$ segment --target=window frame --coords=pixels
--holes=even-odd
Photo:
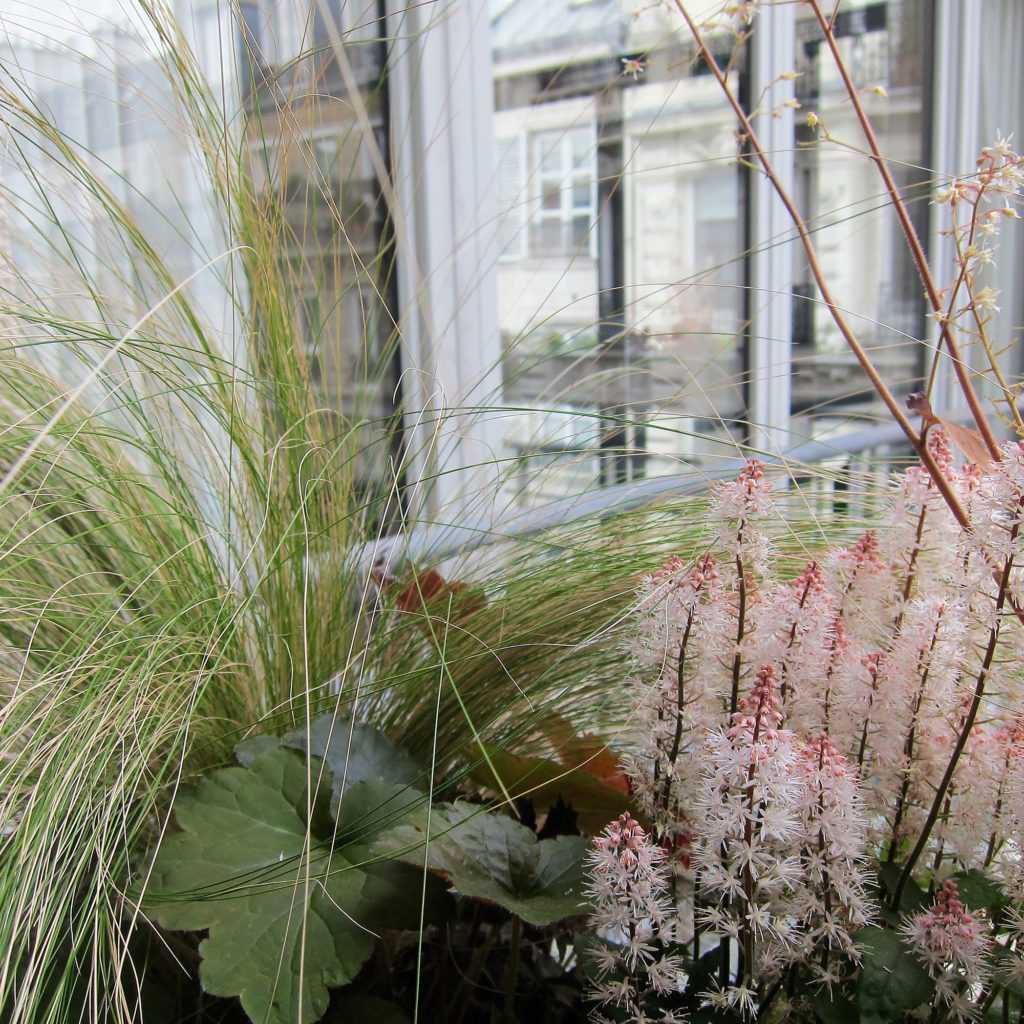
[[[515,147],[520,173],[516,182],[514,194],[511,198],[513,204],[511,209],[505,209],[504,198],[499,196],[498,216],[502,218],[502,227],[507,228],[511,225],[514,245],[501,242],[499,233],[499,261],[510,262],[526,259],[528,255],[529,211],[529,202],[526,196],[526,188],[528,152],[527,132],[519,131],[503,134],[496,130],[495,141],[495,162],[498,168],[496,186],[500,193],[501,187],[502,163],[501,146],[507,144]]]
[[[791,378],[794,351],[794,229],[765,175],[752,168],[746,176],[744,287],[749,297],[741,365],[747,384],[745,416],[750,425],[746,443],[756,450],[783,452],[801,440],[791,434]],[[932,167],[969,166],[964,154],[976,152],[980,142],[967,130],[976,119],[976,101],[963,95],[963,82],[977,82],[986,69],[977,42],[980,19],[979,5],[952,0],[935,0],[933,60],[925,73],[923,107]],[[447,53],[435,67],[448,95],[467,80],[460,70],[470,60],[479,90],[473,116],[491,123],[467,145],[463,126],[453,120],[437,134],[427,133],[431,147],[457,151],[477,168],[495,166],[499,144],[515,138],[527,179],[533,174],[528,130],[512,128],[503,111],[495,115],[488,5],[465,0],[448,0],[445,18],[430,29],[446,38]],[[796,19],[795,4],[769,4],[762,6],[741,86],[743,96],[757,97],[760,112],[755,121],[766,149],[772,153],[776,172],[787,191],[795,191],[797,164],[794,142],[796,119],[805,115],[793,111],[794,82],[781,76],[795,67]],[[517,223],[524,238],[494,255],[489,267],[481,269],[482,303],[496,302],[495,267],[501,262],[537,258],[529,236],[534,221],[571,219],[571,175],[561,182],[566,195],[558,211],[539,212],[542,191],[539,179],[526,185]],[[593,229],[589,256],[598,262],[599,276],[611,232]],[[607,175],[598,152],[592,211],[603,220],[605,213],[598,185]],[[407,217],[424,219],[420,207],[434,203],[432,196],[407,193]],[[928,241],[929,256],[942,265],[943,242],[932,224]],[[475,330],[453,341],[457,352],[479,347],[480,335]],[[625,288],[624,280],[598,276],[601,293]],[[407,123],[412,107],[399,105],[392,110],[395,123]],[[458,46],[450,46],[452,22],[461,25]],[[495,309],[474,314],[492,325],[497,321]],[[459,217],[468,205],[449,201],[447,209]],[[955,76],[946,75],[944,89],[935,70],[957,68]],[[404,7],[399,0],[386,0],[394,18]],[[947,387],[948,397],[938,399],[937,405],[955,404],[955,392]],[[496,330],[488,336],[489,353],[496,359]],[[599,126],[595,126],[595,154],[603,143]],[[413,63],[419,56],[406,46],[405,53]],[[476,215],[461,224],[482,223]],[[490,209],[486,195],[477,194]],[[560,164],[564,176],[566,157]]]
[[[534,260],[562,260],[583,256],[596,260],[598,255],[596,221],[598,213],[596,127],[592,121],[585,125],[577,125],[567,128],[545,128],[523,133],[526,150],[526,180],[530,191],[526,246],[527,258]],[[549,222],[560,224],[560,245],[557,251],[540,251],[534,247],[534,230]],[[544,170],[544,152],[534,151],[542,136],[556,136],[559,158],[556,170]],[[573,154],[574,136],[586,136],[585,151],[589,154],[584,169],[577,170]],[[585,208],[578,208],[573,204],[576,181],[588,182],[589,202]],[[576,246],[573,241],[576,219],[587,219],[587,242],[585,246]],[[553,185],[559,197],[558,209],[544,207],[545,185]]]

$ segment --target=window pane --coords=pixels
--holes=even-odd
[[[589,168],[593,165],[594,153],[593,139],[589,131],[585,129],[578,129],[570,133],[570,138],[573,169]]]
[[[563,148],[566,136],[564,132],[556,131],[534,135],[535,161],[541,173],[549,173],[560,174],[563,170]]]
[[[549,257],[559,257],[565,254],[563,227],[563,221],[559,218],[539,220],[531,226],[530,245],[531,256],[544,258]]]
[[[539,503],[585,485],[609,484],[734,454],[730,440],[745,415],[740,338],[745,315],[741,284],[744,215],[733,120],[709,76],[692,74],[693,50],[680,15],[666,7],[605,2],[559,4],[557,18],[540,17],[537,0],[511,0],[495,10],[492,31],[498,135],[524,131],[531,140],[530,176],[544,216],[531,213],[529,263],[504,260],[499,266],[499,314],[506,354],[505,401],[509,406],[559,410],[538,424],[517,413],[506,418],[507,455],[524,459],[518,492],[509,497],[525,504]],[[592,452],[569,451],[552,425],[569,408],[590,409],[598,423]],[[623,74],[622,54],[647,53],[645,72],[635,78]],[[532,484],[527,470],[534,455],[539,474]],[[558,183],[561,224],[550,188]],[[561,465],[551,454],[562,449]]]
[[[561,208],[562,196],[562,188],[560,183],[557,181],[545,181],[542,186],[542,207],[546,210],[558,210]]]
[[[592,201],[590,181],[586,179],[576,180],[572,187],[572,201],[573,207],[577,209],[590,207]]]
[[[237,331],[233,303],[249,303],[254,323],[303,337],[321,407],[341,434],[344,416],[368,423],[365,445],[371,454],[359,473],[379,478],[386,462],[372,446],[384,418],[395,412],[394,311],[384,309],[393,294],[386,208],[332,47],[313,55],[312,37],[329,42],[317,3],[211,5],[189,0],[171,6],[201,74],[214,83],[209,103],[226,108],[229,134],[208,173],[207,152],[178,97],[183,78],[167,69],[174,53],[162,47],[142,8],[93,12],[65,0],[50,4],[55,40],[33,31],[4,39],[4,68],[11,68],[11,86],[31,95],[127,213],[154,256],[141,256],[96,190],[69,169],[69,161],[36,155],[38,178],[21,176],[18,152],[7,144],[0,155],[0,182],[23,202],[10,202],[4,225],[6,251],[17,256],[15,290],[27,281],[36,295],[58,296],[70,316],[110,324],[158,311],[171,281],[182,284],[204,325],[233,346]],[[222,218],[242,187],[237,168],[231,175],[231,204],[220,192],[237,143],[246,152],[260,209],[241,214],[251,232],[256,224],[274,225],[274,245],[288,289],[287,302],[263,315],[260,288],[240,284],[230,256],[236,239]],[[329,0],[329,7],[342,22],[346,48],[378,139],[385,140],[382,26],[376,0]],[[31,197],[43,182],[53,195],[49,209]],[[59,26],[83,28],[65,39]],[[284,310],[293,322],[285,325],[275,316]],[[212,114],[203,131],[217,128]],[[84,288],[80,272],[92,275]]]
[[[713,467],[719,458],[736,453],[730,442],[745,437],[743,334],[746,315],[743,273],[745,180],[736,159],[735,122],[716,83],[697,63],[691,39],[677,11],[654,7],[636,20],[630,50],[649,54],[646,71],[625,90],[627,174],[624,182],[627,207],[627,323],[636,342],[635,361],[643,365],[643,400],[656,425],[645,432],[650,455],[643,468],[647,475],[682,471],[694,462]],[[744,53],[738,52],[731,77],[731,87],[739,93]],[[716,47],[727,54],[732,42],[722,37]]]
[[[820,29],[809,14],[800,13],[796,31],[797,87],[802,109],[797,119],[797,198],[803,212],[815,230],[815,242],[824,270],[840,306],[850,311],[852,327],[893,390],[902,394],[914,389],[920,381],[924,348],[916,341],[924,336],[922,287],[891,206],[884,200],[882,182],[874,164],[851,147],[863,148],[863,136],[827,48],[820,44]],[[844,4],[836,25],[839,43],[897,183],[905,197],[920,237],[926,238],[930,190],[925,139],[925,57],[932,29],[923,5],[915,0],[891,0],[887,3]],[[796,439],[849,429],[858,421],[885,418],[885,412],[818,297],[802,250],[795,246],[793,432]],[[803,117],[811,110],[822,120],[833,143],[822,130],[809,129]]]
[[[395,413],[396,378],[394,312],[386,307],[393,294],[386,210],[363,131],[348,99],[348,91],[334,52],[328,21],[316,4],[280,7],[280,18],[266,42],[262,58],[270,70],[255,77],[246,101],[246,130],[254,172],[268,202],[283,193],[286,228],[280,256],[302,299],[295,311],[296,327],[304,336],[308,368],[322,407],[342,431],[346,421],[361,420],[359,444],[365,451],[358,469],[362,484],[373,485],[386,470],[378,441],[383,439],[388,417]],[[328,0],[329,19],[344,35],[346,56],[350,60],[378,141],[386,135],[382,54],[374,2]],[[298,40],[299,53],[288,42]],[[352,32],[355,25],[371,29]],[[289,97],[282,111],[282,95]]]
[[[572,249],[579,251],[589,247],[592,224],[589,217],[574,217],[572,223]]]

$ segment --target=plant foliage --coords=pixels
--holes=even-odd
[[[380,836],[375,847],[383,851],[399,854],[412,863],[420,862],[447,879],[459,894],[497,904],[532,925],[543,926],[581,913],[585,906],[582,890],[585,838],[567,835],[540,841],[532,830],[505,816],[481,813],[478,807],[460,802],[433,808],[429,815],[421,809],[414,819]]]
[[[316,1021],[328,1010],[329,990],[352,983],[374,950],[374,939],[385,929],[415,930],[448,917],[442,894],[415,869],[425,866],[452,885],[460,896],[497,905],[531,925],[544,926],[581,913],[583,838],[571,835],[540,841],[529,827],[464,801],[433,807],[409,783],[420,775],[414,761],[373,728],[327,714],[312,722],[308,731],[243,741],[236,752],[241,765],[215,771],[177,797],[174,815],[179,829],[161,842],[145,892],[144,911],[165,929],[208,933],[199,946],[203,990],[220,997],[238,996],[251,1021],[279,1024]]]

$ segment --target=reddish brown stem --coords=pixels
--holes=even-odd
[[[1000,457],[999,445],[992,431],[971,380],[949,322],[944,316],[940,291],[931,272],[926,255],[912,223],[906,206],[880,149],[879,143],[838,47],[831,24],[822,11],[818,0],[807,0],[819,24],[861,127],[875,164],[878,169],[907,241],[933,311],[939,316],[940,346],[944,342],[951,357],[958,381],[978,428],[993,459],[998,461]]]
[[[960,270],[954,284],[944,313],[942,322],[947,323],[951,321],[956,308],[956,303],[960,289],[968,277],[968,262],[962,258],[961,248],[957,233],[959,225],[955,201],[951,206],[953,221],[952,235],[957,251],[957,257],[960,264]],[[933,389],[941,355],[941,342],[937,347],[926,387],[926,395],[930,398]],[[977,223],[979,197],[975,203],[969,227],[968,245],[973,244]]]
[[[736,645],[733,661],[731,679],[730,716],[736,712],[739,699],[739,689],[742,661],[742,646],[745,634],[746,600],[747,596],[746,588],[745,570],[741,556],[737,553],[736,560],[736,567],[738,579],[738,603]],[[742,541],[742,525],[739,532]]]
[[[792,198],[782,184],[756,133],[750,120],[728,83],[718,62],[707,46],[700,30],[688,13],[681,0],[673,1],[688,26],[700,55],[717,81],[732,109],[753,152],[795,227],[820,294],[842,336],[860,364],[877,393],[905,434],[932,478],[957,521],[968,531],[971,525],[966,513],[951,485],[909,420],[901,405],[885,383],[868,355],[857,339],[834,299],[823,272],[808,229]]]
[[[1007,600],[1014,561],[1012,553],[1006,560],[1001,575],[993,622],[969,709],[958,735],[957,741],[936,792],[927,818],[900,876],[893,898],[892,905],[894,909],[899,907],[902,894],[929,839],[952,782],[957,766],[975,722],[981,703],[999,640],[1002,613]],[[1019,521],[1014,523],[1010,535],[1011,550],[1016,542],[1020,528]],[[1018,507],[1018,515],[1024,505],[1023,499]]]
[[[754,880],[750,864],[748,860],[743,867],[743,882],[746,910],[741,927],[741,947],[743,956],[742,975],[745,982],[753,977],[754,937],[750,917],[753,908]],[[765,698],[763,693],[759,700],[753,728],[751,744],[751,762],[747,770],[747,784],[745,792],[747,811],[744,829],[744,845],[749,849],[753,840],[755,775],[757,761],[753,753],[756,751],[764,712]]]

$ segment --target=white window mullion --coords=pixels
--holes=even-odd
[[[495,407],[501,402],[500,339],[497,312],[497,264],[501,231],[495,193],[497,154],[494,137],[493,81],[487,7],[472,0],[448,0],[442,14],[435,6],[388,0],[388,36],[394,40],[389,78],[392,173],[403,229],[396,229],[405,422],[412,462],[407,475],[426,482],[410,495],[413,517],[442,518],[485,529],[498,468],[494,460],[500,448],[500,422],[496,414],[470,413],[470,408]]]
[[[751,233],[751,317],[749,354],[751,443],[755,448],[769,452],[781,452],[793,444],[789,434],[791,389],[793,246],[779,244],[781,239],[794,236],[792,223],[768,179],[759,171],[750,172]],[[795,24],[795,4],[763,5],[751,41],[752,50],[751,95],[760,98],[760,114],[753,123],[785,189],[792,195],[795,181],[795,136],[794,111],[785,102],[793,98],[793,81],[778,77],[794,68]]]
[[[933,65],[933,132],[930,162],[939,182],[970,173],[983,141],[979,138],[978,123],[982,69],[981,7],[983,0],[937,0]],[[955,254],[952,239],[941,232],[948,227],[948,209],[933,209],[930,228],[929,259],[937,279],[943,284],[953,272]],[[932,402],[934,406],[950,415],[964,414],[967,407],[949,358],[940,361]],[[934,347],[939,341],[938,325],[929,318],[929,340]]]

